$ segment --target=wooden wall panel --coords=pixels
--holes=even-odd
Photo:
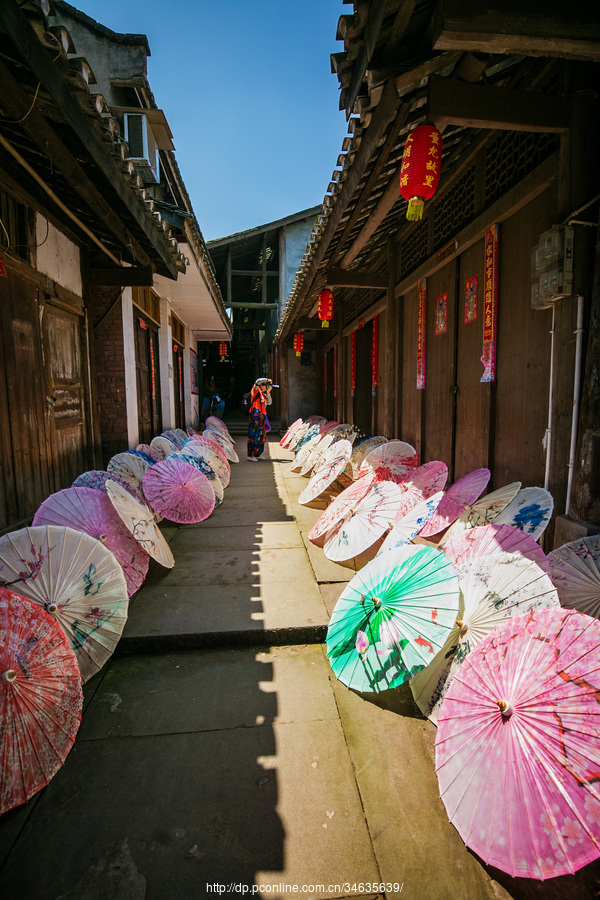
[[[548,411],[551,310],[532,310],[530,303],[530,254],[523,250],[537,245],[540,234],[552,225],[555,207],[554,192],[547,191],[500,225],[499,246],[499,287],[496,410],[496,429],[494,447],[494,467],[495,483],[499,485],[515,480],[521,480],[524,486],[544,485],[545,454],[542,444],[546,428]]]
[[[366,435],[372,434],[372,374],[371,361],[372,339],[372,324],[370,320],[364,327],[357,330],[356,337],[357,365],[356,380],[355,413],[354,424]]]
[[[417,451],[420,463],[422,459],[421,432],[421,409],[424,392],[416,389],[417,371],[417,292],[416,288],[406,294],[402,300],[402,347],[400,371],[400,381],[398,389],[401,393],[401,406],[398,433],[394,435],[388,435],[405,441],[414,446]]]
[[[455,374],[456,284],[456,263],[452,261],[428,279],[427,286],[427,344],[426,367],[425,408],[425,428],[423,444],[423,462],[436,459],[444,461],[448,466],[450,479],[452,480],[454,433]],[[436,314],[436,298],[447,292],[447,320],[445,333],[435,334]]]

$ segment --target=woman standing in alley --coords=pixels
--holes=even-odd
[[[263,454],[267,430],[267,406],[271,401],[272,380],[264,377],[256,380],[251,390],[250,396],[249,419],[247,450],[247,461],[257,461]]]

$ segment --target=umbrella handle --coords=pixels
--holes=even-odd
[[[8,669],[0,674],[0,679],[8,683],[11,683],[15,681],[17,677],[17,672],[13,669]]]
[[[511,716],[514,710],[513,704],[509,701],[499,700],[501,701],[497,701],[498,708],[499,708],[503,716],[507,718]]]

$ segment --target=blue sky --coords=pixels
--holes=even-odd
[[[347,131],[344,113],[339,111],[338,80],[330,71],[330,53],[343,51],[343,43],[335,40],[339,15],[353,11],[340,0],[182,0],[172,4],[161,0],[69,0],[76,7],[114,31],[147,34],[151,51],[148,66],[149,81],[159,107],[164,110],[174,137],[177,160],[206,241],[269,222],[321,203]]]

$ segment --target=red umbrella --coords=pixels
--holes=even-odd
[[[149,567],[149,556],[126,528],[106,493],[96,489],[83,487],[72,487],[50,495],[40,506],[33,519],[33,525],[55,525],[71,527],[101,541],[114,555],[121,566],[126,580],[129,598],[139,589],[145,578]]]
[[[82,700],[81,675],[75,654],[67,637],[53,618],[33,602],[6,589],[0,588],[0,745],[0,814],[25,802],[48,783],[62,765],[73,744],[81,719]]]
[[[178,460],[167,459],[149,468],[144,476],[143,487],[145,495],[153,509],[157,509],[168,520],[183,523],[195,523],[203,521],[212,513],[215,505],[215,493],[207,477],[198,469],[192,465]]]

